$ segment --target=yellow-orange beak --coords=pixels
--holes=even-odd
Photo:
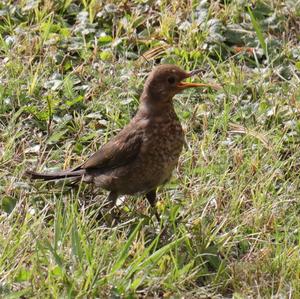
[[[186,82],[182,81],[176,84],[179,89],[183,89],[195,87],[209,87],[217,90],[222,88],[221,87],[221,86],[217,84],[210,84],[202,83],[198,83]],[[191,77],[200,73],[203,70],[199,69],[198,71],[198,69],[190,72],[189,72],[187,77]]]
[[[200,83],[184,82],[182,81],[178,83],[177,84],[176,86],[181,89],[184,89],[194,87],[209,87],[217,90],[221,88],[221,86],[217,84],[212,84]]]

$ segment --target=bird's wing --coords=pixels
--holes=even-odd
[[[136,130],[128,130],[127,131],[125,127],[121,132],[112,139],[95,153],[84,163],[78,168],[83,169],[90,169],[104,171],[109,169],[113,169],[121,166],[126,165],[133,161],[139,153],[143,140],[143,134],[142,130],[134,129]]]

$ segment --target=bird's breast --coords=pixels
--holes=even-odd
[[[146,162],[152,165],[152,167],[158,171],[167,172],[171,172],[176,165],[181,151],[184,143],[184,137],[182,128],[180,122],[176,120],[171,121],[161,121],[156,122],[147,128],[145,131],[144,141],[141,153],[143,157],[147,158]]]

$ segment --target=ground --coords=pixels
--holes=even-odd
[[[299,87],[300,65],[300,1],[261,0],[245,1],[164,1],[32,0],[10,1],[0,1],[0,298],[91,298],[95,297],[128,298],[144,297],[187,298],[258,298],[300,298],[300,188],[300,91]],[[105,207],[106,192],[82,185],[74,189],[63,183],[30,182],[23,174],[26,169],[51,170],[73,167],[81,163],[124,126],[135,113],[144,81],[148,72],[158,63],[174,63],[188,71],[200,67],[203,71],[194,81],[221,84],[221,90],[189,90],[175,97],[175,107],[186,133],[187,143],[171,182],[159,189],[157,207],[162,217],[158,224],[143,196],[125,197],[119,204],[118,211],[120,222],[111,227],[109,213]]]

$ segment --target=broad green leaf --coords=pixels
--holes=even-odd
[[[2,207],[2,210],[9,214],[12,212],[16,205],[17,200],[15,198],[8,196],[4,196],[2,199],[1,203]]]

